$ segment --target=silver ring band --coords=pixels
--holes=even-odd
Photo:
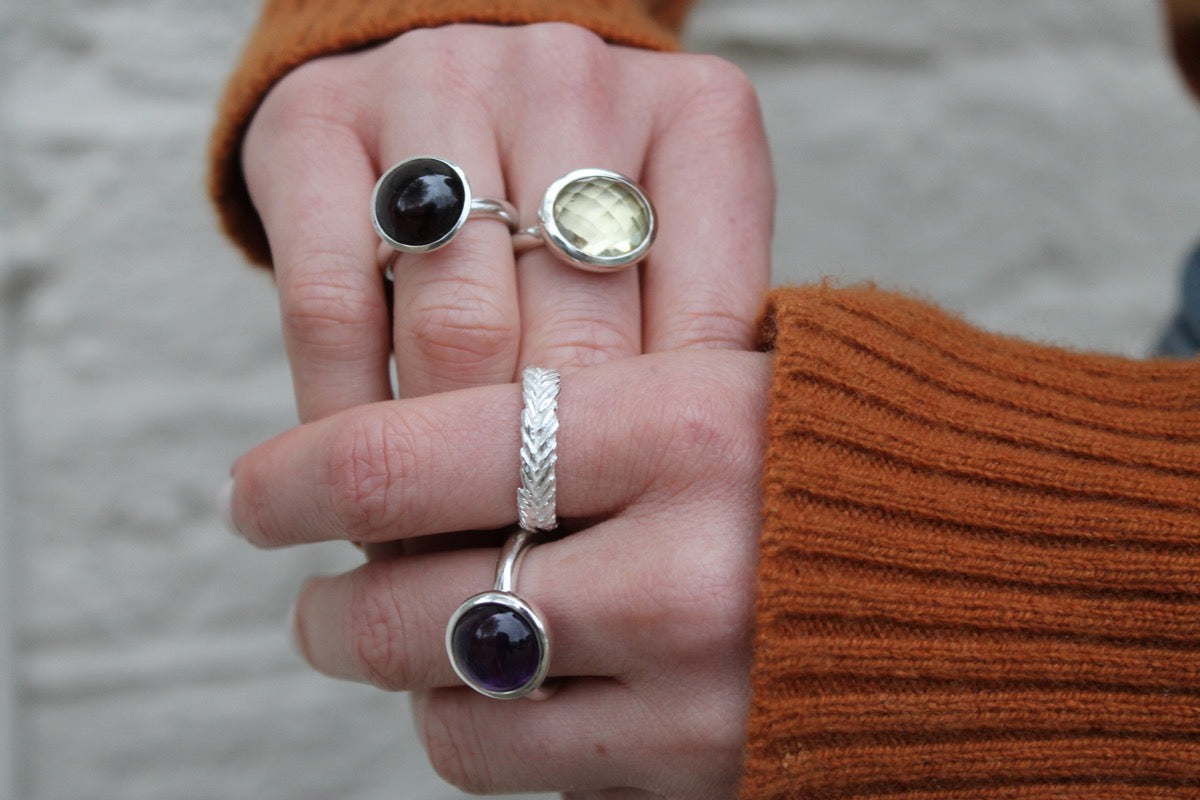
[[[654,207],[643,189],[628,177],[608,170],[589,168],[572,171],[555,181],[546,191],[539,207],[537,225],[514,231],[514,249],[520,253],[544,244],[559,259],[581,270],[604,273],[620,271],[636,264],[647,256],[657,234],[657,222]]]
[[[504,223],[512,234],[518,233],[519,224],[518,219],[518,213],[513,205],[506,200],[493,198],[478,197],[471,200],[468,218],[473,219],[493,219]]]
[[[452,161],[437,156],[425,155],[407,159],[394,165],[379,178],[372,192],[371,215],[374,228],[384,243],[400,252],[417,253],[431,252],[447,245],[470,218],[494,219],[503,222],[512,234],[519,229],[518,215],[513,205],[506,200],[472,196],[470,185],[462,168]]]
[[[522,383],[524,406],[521,418],[520,477],[521,485],[517,492],[519,524],[522,529],[533,532],[554,530],[557,526],[556,507],[557,411],[557,399],[560,387],[560,374],[554,370],[531,367],[524,370]]]
[[[507,538],[498,559],[493,590],[470,597],[457,608],[446,626],[445,648],[454,671],[465,684],[490,698],[509,699],[529,696],[536,700],[550,693],[541,688],[549,672],[551,650],[549,629],[538,609],[515,593],[517,576],[523,558],[534,543],[537,532],[556,528],[555,469],[558,424],[556,412],[560,381],[558,371],[531,367],[522,372],[524,406],[521,417],[520,480],[518,495],[519,527]]]

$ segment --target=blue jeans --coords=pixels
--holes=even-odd
[[[1196,247],[1186,263],[1183,271],[1181,285],[1181,307],[1162,335],[1153,352],[1156,355],[1186,358],[1194,357],[1200,349],[1200,246]]]

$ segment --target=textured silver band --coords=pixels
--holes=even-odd
[[[556,457],[558,422],[556,413],[561,375],[555,370],[530,367],[523,371],[523,389],[524,407],[521,417],[520,479],[521,485],[517,492],[519,524],[522,529],[533,532],[552,530],[557,527],[556,506]]]

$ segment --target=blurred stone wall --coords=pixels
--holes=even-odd
[[[256,9],[247,0],[0,0],[0,595],[0,797],[40,800],[112,798],[458,798],[431,773],[411,733],[405,699],[312,675],[290,651],[282,625],[294,589],[305,574],[349,568],[357,555],[344,545],[259,554],[222,531],[211,498],[235,456],[294,421],[272,286],[264,274],[245,268],[217,233],[202,193],[203,149],[216,94]],[[1155,5],[1124,0],[1028,0],[970,5],[959,0],[715,0],[701,5],[690,35],[695,48],[722,53],[750,71],[761,92],[780,180],[775,261],[777,281],[872,279],[931,298],[988,327],[1067,345],[1139,355],[1148,346],[1171,307],[1178,259],[1200,230],[1200,123],[1165,57]]]

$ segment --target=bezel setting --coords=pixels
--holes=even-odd
[[[445,642],[448,657],[455,672],[462,681],[477,692],[496,699],[515,699],[529,695],[539,689],[547,677],[551,660],[549,631],[537,609],[513,593],[501,591],[489,591],[471,597],[462,603],[454,613],[446,627]],[[534,634],[539,650],[537,665],[532,676],[525,683],[508,690],[497,690],[490,687],[465,664],[461,662],[454,641],[460,621],[474,609],[490,605],[500,606],[517,614],[528,624]]]
[[[538,211],[539,228],[542,240],[556,257],[582,270],[601,273],[620,271],[637,263],[646,257],[654,241],[657,231],[657,225],[654,207],[646,194],[638,184],[621,174],[596,167],[572,171],[552,183],[545,193]],[[556,217],[555,206],[563,191],[574,184],[592,179],[605,179],[620,185],[640,206],[646,217],[647,229],[642,241],[627,253],[611,256],[601,256],[587,253],[575,244],[563,230]]]
[[[469,182],[462,168],[454,162],[435,156],[423,155],[407,159],[396,164],[384,173],[377,182],[372,193],[371,209],[372,223],[379,237],[388,245],[398,251],[410,253],[424,253],[436,250],[449,243],[466,222],[471,212],[473,199]],[[452,225],[433,241],[416,243],[403,241],[388,218],[391,213],[389,205],[394,202],[398,192],[416,178],[424,175],[442,175],[455,180],[461,185],[463,198],[462,206]]]

